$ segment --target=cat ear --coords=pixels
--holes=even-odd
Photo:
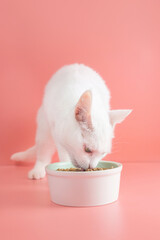
[[[120,123],[133,111],[131,110],[110,110],[109,113],[110,122],[113,127],[118,123]]]
[[[92,95],[90,90],[88,90],[84,92],[80,98],[76,106],[75,111],[75,116],[76,120],[80,123],[82,123],[86,124],[88,128],[91,128],[92,125],[91,120],[91,109],[92,99]]]

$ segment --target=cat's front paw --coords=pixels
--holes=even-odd
[[[44,167],[37,167],[33,168],[30,172],[29,170],[28,177],[30,179],[39,179],[44,178],[46,174],[45,169]]]

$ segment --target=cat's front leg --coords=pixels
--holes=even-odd
[[[66,149],[59,144],[58,144],[57,148],[59,159],[59,161],[64,162],[72,161],[71,160],[71,158]]]
[[[74,158],[70,156],[66,149],[60,145],[58,145],[57,148],[59,159],[61,162],[71,162],[75,167],[79,168],[79,166]]]
[[[39,179],[44,178],[46,173],[45,172],[45,168],[47,164],[48,163],[42,162],[44,161],[39,161],[37,160],[33,169],[29,171],[28,176],[29,179]]]
[[[48,122],[44,112],[43,107],[41,107],[38,113],[37,123],[36,142],[36,162],[34,167],[28,174],[28,178],[33,179],[39,179],[44,178],[46,173],[45,170],[46,165],[47,165],[51,162],[52,156],[56,150],[55,145],[53,140]]]

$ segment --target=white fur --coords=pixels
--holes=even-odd
[[[116,123],[119,123],[132,111],[128,110],[110,110],[110,94],[108,89],[100,75],[90,68],[82,64],[75,64],[63,67],[54,74],[46,86],[43,102],[38,112],[37,121],[36,146],[26,151],[12,155],[11,159],[16,160],[31,158],[36,157],[36,163],[33,169],[29,173],[28,177],[37,179],[45,177],[45,167],[50,161],[57,148],[60,161],[71,161],[75,166],[85,168],[94,168],[102,157],[111,152],[112,139],[114,135],[113,130]],[[93,153],[86,153],[83,147],[85,146],[93,151]],[[76,119],[75,113],[78,108],[82,109]]]

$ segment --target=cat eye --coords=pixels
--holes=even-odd
[[[92,153],[92,149],[91,151],[88,147],[85,146],[85,152],[90,153]]]

